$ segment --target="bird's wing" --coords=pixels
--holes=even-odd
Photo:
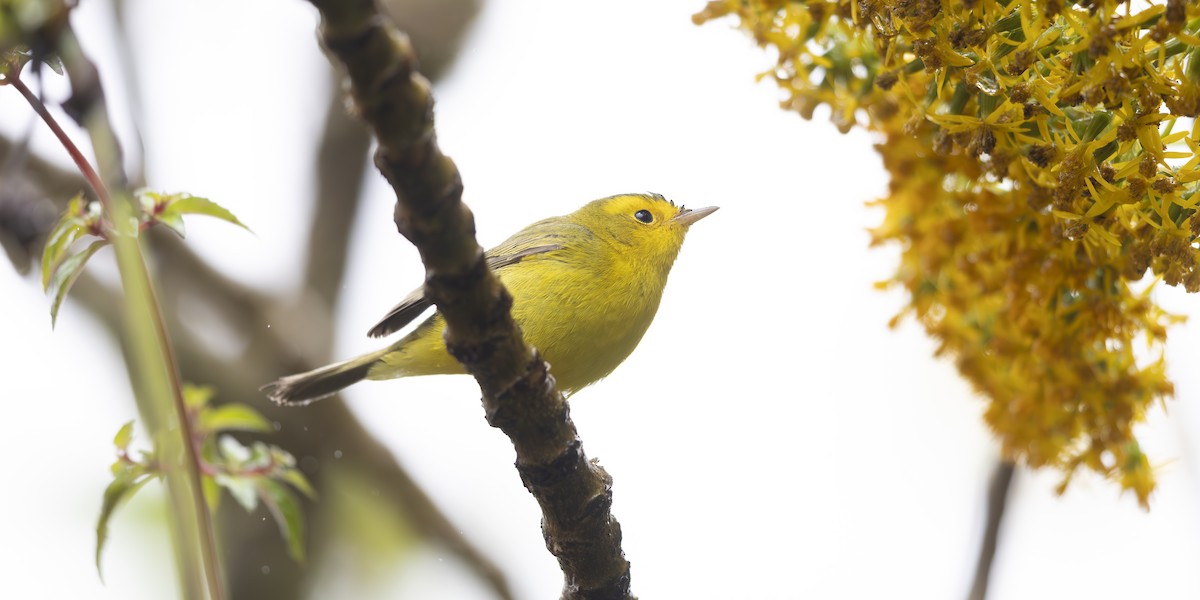
[[[377,338],[386,336],[397,331],[407,325],[431,306],[431,302],[425,297],[423,288],[418,288],[409,294],[398,304],[394,307],[376,324],[368,331],[368,336]]]
[[[489,268],[496,271],[517,263],[528,257],[560,250],[564,247],[561,233],[553,226],[560,218],[546,220],[533,224],[486,253],[485,257]],[[386,314],[367,334],[371,337],[383,337],[395,332],[406,326],[432,305],[429,299],[425,297],[423,288],[418,288],[409,294]]]

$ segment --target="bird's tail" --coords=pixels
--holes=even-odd
[[[284,406],[298,406],[307,404],[332,395],[349,386],[366,378],[371,369],[388,350],[386,349],[322,367],[303,373],[283,377],[265,385],[260,388],[274,403]]]

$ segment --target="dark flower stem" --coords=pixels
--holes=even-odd
[[[992,475],[989,485],[987,503],[987,513],[984,532],[972,587],[967,600],[985,600],[991,572],[998,546],[1001,526],[1007,507],[1009,492],[1015,471],[1015,465],[1010,461],[1001,459],[997,463]]]

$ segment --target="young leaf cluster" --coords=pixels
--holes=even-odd
[[[58,312],[67,293],[82,271],[87,262],[97,251],[110,244],[114,235],[119,235],[118,229],[107,222],[98,202],[85,202],[81,194],[70,201],[67,208],[48,236],[42,259],[42,283],[44,290],[53,295],[51,310],[52,325],[56,323]],[[122,231],[141,232],[156,224],[162,224],[182,237],[185,233],[183,219],[186,214],[208,215],[247,229],[232,213],[210,200],[185,194],[164,194],[143,190],[138,195],[136,223]],[[76,242],[87,241],[85,246],[78,248]]]
[[[1062,469],[1065,484],[1081,465],[1116,480],[1145,506],[1154,487],[1153,471],[1132,430],[1152,404],[1174,393],[1160,357],[1168,324],[1178,321],[1132,284],[1149,271],[1166,283],[1200,292],[1200,194],[1200,127],[1200,4],[1181,0],[1146,5],[1108,0],[966,0],[841,0],[833,1],[715,0],[694,18],[699,22],[733,14],[760,45],[774,49],[778,62],[762,77],[774,79],[784,91],[783,107],[810,119],[823,106],[841,131],[860,125],[883,135],[878,149],[891,176],[889,194],[878,202],[887,211],[874,242],[901,244],[902,263],[890,283],[905,287],[911,299],[906,313],[916,316],[968,380],[991,401],[985,415],[1009,457]],[[1136,361],[1134,345],[1145,339],[1159,360]]]
[[[61,30],[66,13],[66,0],[0,0],[0,86],[12,78],[17,77],[26,64],[33,60],[45,65],[59,75],[63,75],[64,69],[62,62],[53,52],[45,38],[48,32]]]
[[[220,505],[222,487],[248,512],[256,510],[260,503],[268,508],[278,525],[292,557],[300,563],[305,559],[304,524],[300,499],[296,492],[314,500],[316,495],[312,486],[297,466],[293,456],[281,448],[257,440],[247,445],[232,436],[234,432],[262,434],[272,432],[272,426],[262,415],[248,405],[232,403],[213,407],[210,402],[215,392],[211,388],[185,385],[183,392],[193,445],[199,458],[202,486],[209,510],[215,512]],[[163,465],[153,451],[139,451],[135,457],[130,451],[133,424],[132,420],[119,430],[114,440],[118,457],[112,466],[113,479],[105,491],[97,528],[96,563],[99,570],[101,553],[107,537],[108,523],[115,509],[149,481],[162,476]]]

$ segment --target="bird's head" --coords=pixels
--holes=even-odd
[[[621,250],[623,255],[645,261],[668,271],[679,251],[689,227],[694,223],[717,210],[715,206],[692,210],[675,204],[658,194],[623,194],[597,200],[588,204],[578,211],[577,215],[583,225]]]

